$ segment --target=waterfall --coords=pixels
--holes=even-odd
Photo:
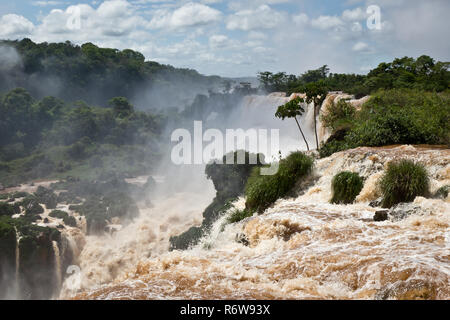
[[[61,287],[62,281],[61,266],[60,253],[57,241],[52,241],[53,250],[54,254],[55,262],[55,278],[57,286],[57,289],[58,291]]]
[[[212,232],[197,246],[187,251],[157,252],[147,258],[143,257],[129,276],[98,289],[93,287],[77,298],[92,299],[274,299],[407,299],[422,298],[446,300],[450,298],[450,270],[448,262],[448,227],[450,223],[450,201],[446,200],[426,199],[418,196],[414,202],[406,204],[401,209],[410,211],[411,215],[400,221],[393,219],[382,222],[373,222],[373,215],[379,208],[370,207],[368,203],[378,197],[374,182],[379,178],[387,162],[400,158],[415,159],[425,164],[430,174],[431,192],[450,182],[448,164],[450,153],[448,149],[424,149],[408,146],[378,148],[361,148],[345,151],[317,161],[315,165],[313,184],[307,185],[297,197],[279,200],[262,214],[257,215],[235,224],[224,225],[224,216],[212,226]],[[354,205],[334,205],[329,203],[331,196],[331,180],[336,173],[345,170],[354,171],[365,177],[368,181]],[[233,205],[240,210],[245,207],[245,201],[242,197]],[[237,235],[242,235],[246,242],[237,242]],[[92,260],[101,256],[92,254]]]
[[[15,258],[15,284],[17,292],[20,292],[20,245],[20,241],[21,237],[16,227],[15,226],[16,238]]]
[[[236,116],[232,117],[233,121],[232,125],[247,129],[253,128],[256,129],[278,129],[280,133],[280,150],[284,156],[293,151],[306,151],[307,148],[295,122],[293,119],[286,119],[283,121],[275,117],[278,106],[285,104],[297,97],[305,98],[305,94],[295,93],[288,97],[283,93],[274,93],[267,95],[252,95],[244,97],[240,108],[238,108]],[[354,100],[354,96],[339,92],[330,92],[325,99],[316,118],[319,143],[325,142],[330,137],[331,133],[328,129],[323,126],[320,120],[320,115],[325,114],[329,106],[333,103],[337,103],[339,100],[346,99],[356,108],[360,108],[362,104],[368,100],[368,96],[358,100]],[[305,111],[301,116],[297,118],[304,133],[309,146],[314,149],[316,145],[315,141],[314,124],[314,104],[301,103]]]

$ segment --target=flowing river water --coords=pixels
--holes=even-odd
[[[423,149],[410,146],[401,146],[390,148],[361,148],[336,154],[331,157],[317,161],[314,175],[298,197],[280,200],[262,215],[249,218],[236,224],[224,226],[225,216],[216,222],[210,235],[198,245],[190,250],[168,252],[163,250],[149,257],[141,256],[138,263],[129,269],[129,273],[108,283],[100,283],[75,295],[76,299],[415,299],[450,299],[450,200],[433,200],[419,197],[401,209],[410,214],[404,219],[392,217],[388,221],[374,222],[372,218],[377,209],[369,206],[368,202],[378,197],[374,182],[379,176],[388,161],[399,157],[420,160],[425,164],[431,176],[433,189],[450,182],[450,151],[430,148]],[[356,203],[352,205],[332,205],[328,203],[331,196],[330,183],[334,173],[341,170],[355,170],[368,179]],[[237,234],[243,234],[249,240],[246,245],[236,241]],[[237,208],[244,206],[244,198],[234,203]],[[118,251],[124,260],[127,252]]]
[[[387,221],[373,222],[374,213],[381,208],[373,208],[369,203],[379,198],[377,183],[389,161],[406,158],[423,163],[429,172],[432,192],[450,183],[450,149],[429,146],[393,146],[380,148],[359,148],[338,153],[315,162],[314,170],[310,177],[295,187],[296,197],[279,200],[262,215],[256,215],[235,224],[225,224],[227,213],[214,224],[210,234],[190,250],[169,252],[169,238],[201,223],[201,213],[214,197],[213,185],[205,179],[196,182],[197,188],[157,198],[152,209],[142,209],[140,217],[131,224],[112,234],[99,237],[87,237],[85,245],[78,258],[81,272],[80,287],[72,287],[73,277],[68,277],[64,283],[60,298],[83,299],[450,299],[450,199],[437,200],[417,197],[413,203],[400,205]],[[353,205],[333,205],[329,203],[331,196],[331,181],[334,175],[343,170],[357,172],[366,179],[364,187]],[[273,107],[289,98],[273,96],[266,98],[250,97],[245,112],[260,100],[266,101],[266,108],[273,114]],[[233,204],[235,208],[244,208],[246,199],[241,198]],[[311,127],[307,112],[300,122],[307,128]],[[307,137],[313,141],[311,132],[306,129]],[[319,127],[323,139],[327,132]],[[297,136],[297,148],[300,141]],[[247,241],[236,241],[243,238]]]

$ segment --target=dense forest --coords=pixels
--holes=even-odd
[[[170,127],[179,126],[181,121],[202,120],[213,110],[225,116],[229,110],[238,104],[241,97],[254,91],[246,85],[233,87],[233,80],[212,76],[204,76],[193,70],[176,68],[145,60],[141,53],[130,50],[100,48],[90,43],[79,46],[69,43],[34,43],[27,38],[20,41],[0,41],[2,64],[0,68],[0,117],[0,183],[4,186],[11,186],[21,182],[48,177],[56,178],[70,176],[95,178],[109,170],[125,176],[133,176],[147,173],[157,165],[157,160],[168,146],[160,148],[162,136]]]
[[[354,94],[358,98],[372,93],[380,89],[396,89],[405,88],[422,90],[427,91],[440,92],[449,89],[450,77],[449,67],[450,63],[437,61],[428,56],[424,55],[416,59],[408,57],[398,58],[389,63],[382,63],[376,68],[370,71],[367,75],[347,74],[341,74],[331,73],[327,65],[315,70],[309,70],[299,76],[289,75],[283,72],[276,73],[268,72],[259,72],[258,77],[262,86],[266,91],[271,92],[278,91],[290,93],[295,92],[305,92],[305,86],[311,83],[319,83],[325,87],[329,91],[343,91],[350,94]]]
[[[79,46],[68,41],[64,43],[34,43],[29,38],[18,41],[0,41],[0,92],[4,92],[18,87],[22,87],[28,90],[33,97],[40,98],[51,95],[70,102],[82,99],[88,103],[105,106],[107,101],[113,97],[122,96],[135,103],[139,103],[139,107],[145,109],[158,109],[168,107],[178,107],[178,103],[185,102],[187,97],[191,99],[195,96],[195,92],[206,92],[210,89],[222,87],[224,79],[217,76],[204,76],[191,69],[181,69],[151,61],[146,61],[141,53],[129,49],[121,50],[106,48],[100,48],[90,42]]]

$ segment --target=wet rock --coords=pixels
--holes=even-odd
[[[236,233],[235,241],[238,243],[240,243],[244,245],[245,246],[249,246],[250,243],[246,235],[242,233],[238,233],[237,235]]]
[[[378,200],[371,201],[369,204],[370,207],[375,207],[373,208],[380,207],[381,207],[381,199],[376,199]]]
[[[405,219],[411,215],[416,214],[420,214],[421,210],[420,206],[414,205],[410,203],[401,203],[390,209],[389,214],[391,217],[393,221],[399,221]]]
[[[433,198],[436,199],[443,199],[443,200],[447,198],[450,192],[450,185],[446,185],[440,188],[433,194]]]
[[[378,222],[383,221],[384,221],[388,220],[389,210],[378,210],[380,211],[376,211],[374,216],[373,220]]]

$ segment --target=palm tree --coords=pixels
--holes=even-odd
[[[283,105],[279,106],[275,115],[277,118],[281,118],[283,120],[286,118],[294,118],[307,147],[308,152],[310,150],[309,146],[304,134],[299,123],[297,119],[297,116],[302,116],[305,111],[303,107],[301,105],[304,101],[302,98],[298,97]]]

